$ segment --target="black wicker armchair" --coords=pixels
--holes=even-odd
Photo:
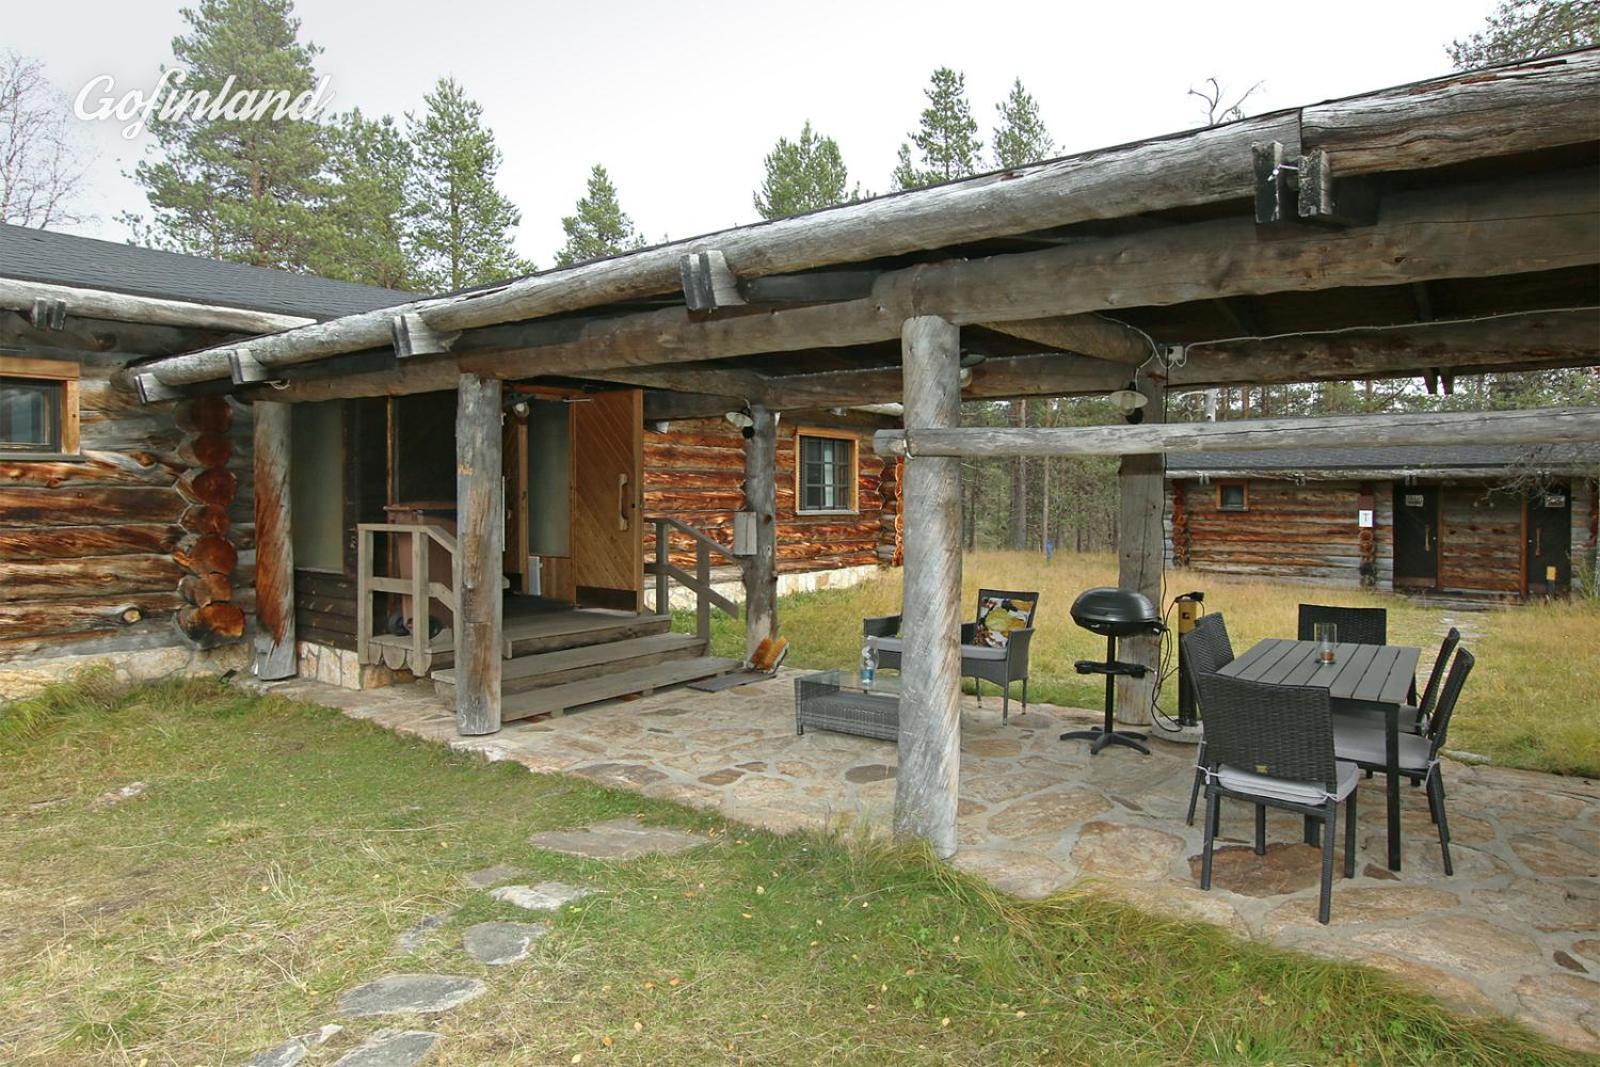
[[[1183,666],[1185,675],[1179,683],[1189,685],[1198,702],[1199,694],[1198,679],[1201,675],[1213,673],[1230,663],[1235,657],[1222,612],[1214,612],[1201,617],[1190,632],[1181,636]],[[1188,826],[1193,824],[1199,795],[1204,783],[1207,749],[1203,737],[1196,754],[1196,767],[1186,819]],[[1202,729],[1204,721],[1202,708]]]
[[[1386,645],[1386,609],[1346,607],[1300,603],[1299,607],[1297,640],[1314,641],[1314,628],[1316,624],[1331,623],[1337,626],[1338,642],[1373,645]]]
[[[1445,793],[1439,759],[1440,753],[1446,741],[1449,724],[1464,684],[1475,663],[1473,655],[1463,647],[1457,652],[1425,730],[1420,734],[1399,734],[1399,774],[1415,783],[1420,782],[1426,787],[1431,817],[1437,828],[1446,876],[1454,874],[1449,847],[1449,829],[1444,805]],[[1386,731],[1368,726],[1341,724],[1335,729],[1335,747],[1338,758],[1370,772],[1387,772]]]
[[[1002,688],[1002,722],[1008,721],[1011,685],[1020,680],[1023,712],[1027,709],[1028,657],[1038,599],[1037,591],[979,589],[977,614],[973,622],[962,624],[960,635],[961,651],[961,676],[973,678],[981,705],[981,681],[988,681]],[[863,637],[876,639],[879,669],[900,670],[904,643],[900,636],[901,615],[864,619]],[[991,626],[991,618],[997,611],[1018,627],[1006,630]],[[1005,635],[998,645],[983,641],[985,629]]]
[[[1207,745],[1205,826],[1200,888],[1210,889],[1214,843],[1219,830],[1221,799],[1233,797],[1255,805],[1255,852],[1265,855],[1266,806],[1299,812],[1311,826],[1322,822],[1322,871],[1318,918],[1323,925],[1329,922],[1334,852],[1341,803],[1346,803],[1344,877],[1354,877],[1356,801],[1359,772],[1355,764],[1336,760],[1330,698],[1327,688],[1283,686],[1210,674],[1199,676]]]

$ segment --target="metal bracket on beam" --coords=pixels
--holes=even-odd
[[[441,333],[434,330],[419,313],[409,312],[394,316],[392,323],[393,344],[396,355],[401,359],[422,355],[442,354],[449,351],[454,342],[459,338],[461,332]]]
[[[686,305],[691,312],[706,313],[715,311],[721,308],[744,305],[746,301],[740,291],[737,279],[727,264],[724,254],[716,249],[680,256],[680,273]]]
[[[248,348],[228,349],[228,357],[234,385],[256,384],[282,379],[282,375],[257,361],[250,353]]]
[[[148,404],[181,398],[185,394],[159,381],[153,373],[134,375],[135,386],[142,404]]]
[[[1375,224],[1377,217],[1378,198],[1376,186],[1370,178],[1344,179],[1336,184],[1327,152],[1323,149],[1313,149],[1291,160],[1286,157],[1283,145],[1276,141],[1254,144],[1252,150],[1255,185],[1255,218],[1258,225],[1284,224],[1296,221],[1343,227]]]
[[[36,328],[46,328],[59,331],[64,328],[66,313],[66,301],[59,299],[50,299],[41,297],[34,300],[30,312],[30,323]]]

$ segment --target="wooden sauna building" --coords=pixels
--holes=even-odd
[[[1448,445],[1425,447],[1303,449],[1200,453],[1173,458],[1167,469],[1167,529],[1170,564],[1203,573],[1257,576],[1318,584],[1474,599],[1512,601],[1570,594],[1574,582],[1593,581],[1600,505],[1595,479],[1600,473],[1600,445],[1565,444],[1540,446]]]
[[[130,677],[248,664],[245,638],[256,613],[256,523],[253,407],[213,392],[143,404],[129,370],[144,361],[415,300],[411,294],[26,228],[0,225],[0,697],[28,690],[93,657],[110,656]],[[725,412],[646,420],[642,389],[609,383],[554,383],[508,391],[505,401],[506,593],[510,613],[561,606],[653,613],[655,585],[645,581],[659,530],[667,532],[668,564],[693,579],[700,536],[710,542],[711,586],[722,607],[736,610],[741,574],[732,544],[746,476],[742,400]],[[308,673],[350,686],[385,677],[383,647],[360,663],[357,607],[363,526],[426,525],[452,536],[456,509],[456,395],[450,390],[295,405],[289,415],[297,656]],[[836,408],[782,417],[774,446],[778,590],[851,582],[895,559],[895,463],[871,452],[871,432],[897,423],[891,417]],[[373,531],[368,565],[379,584],[411,580],[417,573],[408,534]],[[410,611],[410,597],[377,595],[368,626],[386,639]],[[449,584],[450,559],[442,544],[430,540],[433,585]],[[451,610],[435,601],[427,617],[447,626]],[[409,668],[409,650],[389,650],[389,663]]]

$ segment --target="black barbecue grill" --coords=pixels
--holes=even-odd
[[[1107,637],[1107,651],[1105,661],[1079,660],[1074,665],[1079,674],[1099,674],[1105,677],[1104,726],[1064,733],[1060,738],[1091,740],[1091,755],[1110,745],[1121,744],[1149,755],[1145,734],[1115,729],[1114,718],[1116,677],[1143,678],[1150,670],[1146,665],[1119,661],[1117,657],[1117,641],[1123,637],[1160,634],[1165,630],[1154,603],[1147,597],[1135,591],[1111,587],[1099,587],[1086,590],[1074,601],[1070,613],[1075,623],[1089,631]]]

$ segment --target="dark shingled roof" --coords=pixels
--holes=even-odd
[[[1294,471],[1429,470],[1452,471],[1522,467],[1538,469],[1568,469],[1600,466],[1600,444],[1554,444],[1550,445],[1508,445],[1418,446],[1371,448],[1311,448],[1247,451],[1224,451],[1175,455],[1168,458],[1168,475],[1222,471],[1259,471],[1265,474]]]
[[[325,319],[387,307],[416,299],[417,294],[201,257],[177,254],[85,237],[10,225],[0,225],[0,277],[42,283]]]

